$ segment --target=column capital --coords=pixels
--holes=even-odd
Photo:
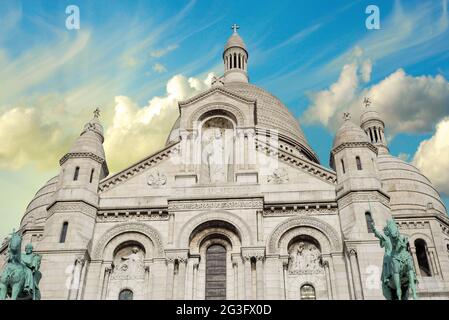
[[[241,249],[243,259],[248,260],[252,259],[250,258],[254,258],[257,260],[263,260],[265,257],[265,248],[263,247],[247,247]]]

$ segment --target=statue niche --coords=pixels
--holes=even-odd
[[[288,270],[289,274],[305,274],[320,273],[324,271],[320,263],[321,253],[319,246],[313,239],[303,238],[305,239],[300,238],[291,243],[288,250],[289,256]]]
[[[143,279],[145,275],[144,260],[144,252],[139,246],[135,245],[129,245],[118,249],[114,257],[114,269],[112,275],[110,279],[117,280]]]
[[[220,117],[215,117],[206,121],[203,125],[201,131],[201,183],[216,183],[229,182],[233,181],[234,172],[233,168],[234,162],[234,131],[232,122],[226,118]]]

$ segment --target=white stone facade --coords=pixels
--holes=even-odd
[[[387,219],[393,215],[403,234],[408,235],[418,277],[418,294],[421,299],[449,299],[449,220],[443,203],[431,183],[413,166],[389,155],[383,134],[385,127],[380,115],[370,109],[362,117],[360,127],[348,119],[337,133],[331,153],[331,170],[321,165],[294,118],[276,97],[247,82],[248,53],[241,39],[235,32],[226,45],[224,55],[225,77],[214,80],[210,89],[179,104],[180,116],[163,149],[109,178],[103,146],[103,130],[97,115],[86,126],[70,151],[60,160],[61,172],[41,188],[28,206],[21,223],[24,245],[31,241],[42,256],[41,271],[43,276],[40,286],[43,299],[117,299],[121,298],[146,299],[383,299],[380,285],[383,251],[367,224],[368,216],[381,231]],[[0,249],[0,268],[4,261],[7,249],[4,243]],[[234,53],[240,54],[240,65],[230,61]]]

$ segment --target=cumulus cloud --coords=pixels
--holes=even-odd
[[[59,159],[69,148],[81,131],[83,125],[92,115],[90,109],[78,110],[71,107],[72,96],[62,97],[45,96],[32,101],[22,101],[13,107],[0,111],[0,169],[18,170],[28,165],[34,165],[39,169],[45,170],[57,168]],[[205,79],[189,78],[179,75],[174,76],[167,82],[165,95],[153,97],[146,106],[141,107],[129,97],[116,95],[110,109],[102,109],[102,122],[105,128],[105,148],[107,158],[111,171],[116,171],[142,158],[163,146],[171,128],[178,115],[177,102],[190,97],[209,87],[213,74],[208,74]],[[78,92],[71,94],[77,96]]]
[[[444,117],[437,125],[435,134],[429,139],[421,142],[415,154],[412,162],[427,176],[438,189],[448,195],[449,195],[449,175],[447,174],[449,171],[449,123],[449,117]]]
[[[351,112],[353,119],[358,119],[362,111],[362,102],[365,97],[369,97],[386,122],[388,132],[390,136],[400,133],[427,133],[432,131],[435,123],[449,112],[449,83],[442,75],[430,76],[409,76],[402,68],[397,70],[376,84],[365,88],[360,84],[369,81],[372,67],[369,59],[361,62],[357,61],[350,64],[346,64],[341,71],[339,79],[327,89],[309,95],[311,102],[304,114],[304,122],[309,123],[320,123],[334,132],[340,124],[343,112]]]
[[[42,117],[42,112],[33,108],[16,107],[7,111],[0,115],[0,168],[18,169],[28,164],[31,159],[35,159],[39,168],[46,168],[48,163],[54,162],[54,166],[57,166],[57,158],[61,151],[62,146],[66,145],[67,141],[61,133],[61,127],[55,124],[47,124]]]
[[[192,78],[187,78],[181,75],[176,75],[169,80],[166,87],[166,95],[155,97],[148,101],[146,106],[140,107],[128,97],[124,96],[119,96],[115,97],[115,102],[114,115],[111,124],[106,131],[105,142],[105,150],[108,162],[112,171],[119,170],[132,163],[139,160],[153,152],[164,145],[173,124],[179,114],[178,109],[177,102],[188,98],[208,88],[213,74],[209,74],[205,79]]]

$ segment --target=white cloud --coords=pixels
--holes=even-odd
[[[163,65],[159,63],[157,63],[153,65],[153,70],[159,73],[163,73],[167,71],[166,67]]]
[[[336,130],[341,123],[341,115],[345,112],[351,112],[353,119],[358,119],[362,111],[362,102],[364,97],[370,97],[374,105],[386,122],[387,132],[391,137],[400,132],[411,133],[424,133],[431,132],[435,123],[449,112],[449,83],[442,75],[432,76],[408,76],[403,69],[399,69],[388,76],[384,79],[368,88],[361,87],[359,83],[368,81],[371,70],[371,62],[367,60],[345,65],[342,70],[339,79],[327,89],[310,94],[310,105],[304,114],[304,120],[308,123],[320,123],[332,131]]]
[[[359,68],[355,62],[344,66],[338,80],[329,87],[329,89],[310,94],[310,98],[312,102],[308,109],[304,113],[303,118],[305,122],[313,123],[316,122],[321,123],[325,126],[335,129],[335,117],[341,115],[345,112],[348,105],[352,104],[356,97],[359,81],[357,73]]]
[[[22,101],[13,107],[0,112],[0,169],[17,170],[29,165],[34,165],[41,170],[45,170],[57,168],[59,159],[69,148],[79,134],[84,123],[88,121],[91,116],[92,108],[79,109],[74,107],[80,99],[76,98],[85,91],[80,89],[67,94],[64,98],[50,95],[39,97],[33,100]],[[213,75],[211,72],[205,79],[187,78],[181,75],[174,76],[167,82],[165,95],[153,97],[146,106],[140,107],[127,96],[116,96],[110,108],[102,108],[102,122],[105,128],[105,147],[107,159],[112,170],[117,170],[136,161],[163,146],[173,123],[178,115],[177,101],[185,99],[208,88]],[[101,90],[93,93],[103,96],[107,93]]]
[[[178,48],[178,45],[176,44],[172,44],[174,45],[170,45],[165,48],[157,50],[154,50],[150,52],[150,56],[153,57],[158,58],[164,56],[170,52]]]
[[[449,171],[449,123],[449,117],[444,117],[437,125],[435,134],[430,139],[422,141],[415,154],[412,162],[421,170],[423,174],[427,176],[438,189],[448,195],[449,195],[449,175],[447,174]]]
[[[187,78],[181,75],[176,75],[169,80],[166,87],[166,95],[152,98],[145,107],[140,107],[128,97],[124,96],[119,96],[115,97],[115,106],[113,119],[111,124],[106,131],[105,142],[105,150],[108,162],[112,171],[122,169],[133,162],[137,161],[162,147],[166,141],[171,128],[178,115],[178,109],[177,102],[190,97],[209,87],[212,74],[209,74],[206,79],[202,80],[197,78]]]

